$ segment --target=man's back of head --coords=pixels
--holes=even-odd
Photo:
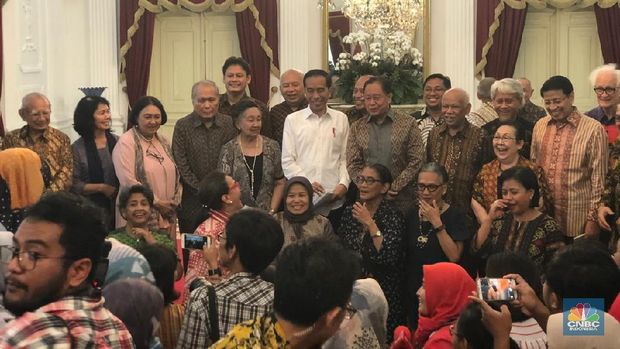
[[[484,102],[487,102],[491,100],[491,86],[495,83],[496,79],[491,77],[486,77],[481,80],[478,85],[477,90],[477,98]]]
[[[333,333],[315,327],[322,317],[335,309],[343,310],[349,302],[354,282],[360,274],[360,263],[358,257],[338,243],[319,239],[309,239],[288,246],[281,254],[278,259],[275,280],[274,309],[277,315],[289,322],[300,327],[309,327],[319,335],[324,335],[328,337],[318,339],[323,341],[330,337]],[[339,323],[335,325],[334,331],[338,329]]]
[[[609,309],[620,290],[620,271],[607,251],[598,241],[578,241],[557,254],[547,265],[544,295],[547,306],[558,311],[562,306],[562,300],[566,298],[603,298],[605,310]]]

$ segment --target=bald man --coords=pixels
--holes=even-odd
[[[269,113],[270,115],[272,130],[271,135],[281,146],[285,119],[288,115],[296,111],[307,107],[307,102],[304,95],[303,77],[304,73],[296,69],[289,69],[282,74],[280,78],[280,90],[284,100],[283,102],[272,107]]]
[[[524,93],[524,100],[523,105],[519,111],[517,116],[533,124],[535,124],[539,119],[543,117],[547,114],[545,109],[535,104],[531,101],[531,97],[533,93],[533,88],[532,88],[530,80],[524,77],[517,79],[523,89]]]
[[[364,99],[364,88],[365,84],[373,75],[363,75],[358,78],[354,87],[353,96],[354,102],[354,106],[345,112],[348,118],[350,124],[364,117],[368,116],[368,113],[365,108]]]
[[[19,114],[26,123],[22,128],[9,132],[3,141],[2,149],[19,147],[28,148],[36,152],[44,162],[44,166],[48,167],[51,177],[47,189],[53,192],[71,189],[73,170],[73,157],[69,137],[62,132],[50,126],[51,112],[51,105],[48,98],[41,93],[33,92],[23,97]]]
[[[444,123],[434,128],[429,135],[427,147],[427,161],[436,162],[446,167],[449,177],[447,185],[446,200],[449,204],[459,207],[469,213],[474,179],[482,166],[482,147],[485,137],[485,132],[480,128],[469,123],[466,118],[472,108],[467,92],[459,88],[452,88],[444,93],[442,100],[442,110],[444,117]]]

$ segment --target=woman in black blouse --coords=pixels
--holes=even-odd
[[[408,312],[411,327],[416,329],[418,316],[418,300],[416,296],[416,292],[422,284],[422,265],[433,264],[440,262],[452,262],[457,263],[460,259],[464,247],[464,241],[470,238],[471,234],[467,230],[467,224],[465,212],[461,209],[450,205],[443,200],[447,187],[448,176],[444,166],[431,162],[422,166],[418,175],[417,185],[419,204],[407,214],[406,247],[406,261]]]
[[[384,292],[389,308],[387,323],[388,340],[391,341],[394,328],[405,322],[405,310],[403,300],[404,285],[403,272],[404,253],[403,248],[404,219],[400,212],[391,202],[383,199],[390,188],[393,179],[389,170],[384,165],[376,164],[366,166],[355,180],[359,190],[360,201],[344,210],[338,234],[347,247],[359,253],[362,257],[363,270],[366,276],[376,279]]]

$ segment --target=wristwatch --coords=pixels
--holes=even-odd
[[[378,229],[376,233],[371,235],[372,238],[381,237],[382,235],[381,231],[379,230]]]

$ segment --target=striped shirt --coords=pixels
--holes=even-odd
[[[466,117],[469,122],[477,127],[481,127],[494,120],[498,119],[498,115],[490,102],[483,102],[482,106],[477,110],[472,112]]]
[[[253,319],[258,316],[262,316],[271,312],[274,295],[273,284],[269,283],[250,273],[239,272],[215,285],[216,300],[219,326],[219,336],[223,337],[237,324]],[[205,348],[210,342],[209,330],[211,326],[209,322],[209,307],[208,288],[204,286],[193,291],[188,302],[183,323],[176,348]]]
[[[582,114],[575,108],[565,123],[560,124],[548,116],[542,118],[535,125],[532,138],[531,160],[544,169],[554,200],[554,214],[562,230],[567,236],[574,237],[583,233],[587,219],[594,220],[596,207],[600,204],[603,193],[608,164],[607,137],[603,128],[599,122]]]
[[[547,349],[547,337],[545,333],[533,317],[521,322],[513,322],[510,334],[510,338],[516,342],[521,349]]]
[[[442,124],[444,120],[442,115],[436,122],[428,111],[425,106],[422,110],[414,113],[412,115],[416,120],[421,133],[422,141],[424,147],[428,146],[427,145],[427,140],[430,133],[433,128]]]
[[[46,305],[33,312],[28,312],[8,324],[0,330],[0,348],[56,348],[134,348],[132,337],[123,323],[111,313],[103,307],[104,298],[97,299],[74,296],[70,296]]]

